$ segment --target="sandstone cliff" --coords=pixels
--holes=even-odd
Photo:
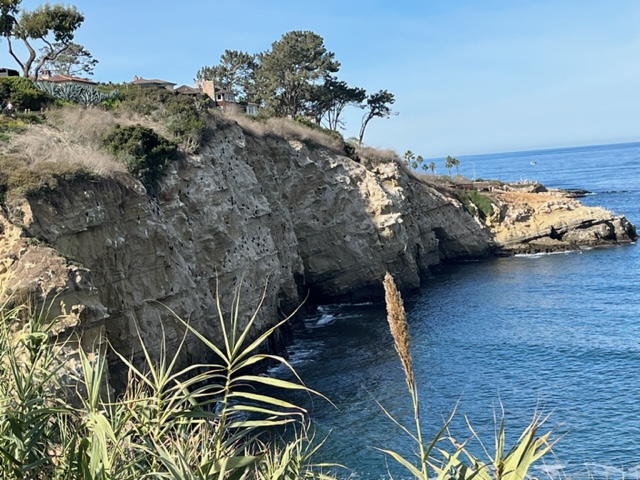
[[[531,191],[519,191],[505,184],[491,192],[491,197],[494,201],[494,213],[487,222],[496,245],[496,254],[532,253],[562,251],[603,246],[632,241],[637,237],[635,229],[624,216],[615,215],[603,208],[583,205],[573,197],[573,192],[549,189],[539,186]]]
[[[403,289],[419,287],[420,277],[443,261],[490,255],[494,247],[491,229],[467,212],[454,195],[419,181],[395,160],[363,155],[359,162],[316,144],[274,136],[250,134],[234,123],[220,121],[198,155],[187,156],[171,165],[156,195],[149,195],[141,184],[124,174],[100,180],[81,180],[64,183],[52,192],[40,192],[13,199],[1,215],[2,227],[0,270],[0,285],[11,292],[27,292],[42,300],[63,301],[67,311],[59,331],[81,331],[86,349],[107,338],[114,348],[127,355],[140,356],[139,336],[157,354],[164,333],[171,353],[186,330],[174,313],[211,338],[219,336],[216,315],[216,288],[220,293],[226,313],[237,287],[242,297],[240,316],[245,318],[265,294],[257,328],[264,329],[293,310],[308,293],[313,301],[338,301],[377,297],[384,272],[390,271]],[[207,354],[195,341],[188,346],[183,362],[202,361]],[[504,232],[492,231],[502,249],[518,240],[506,226]],[[556,233],[564,232],[558,225],[570,224],[569,217],[550,221]],[[615,228],[617,240],[624,240],[623,231]],[[537,230],[545,228],[535,219],[530,220]],[[575,233],[567,232],[562,238],[577,238]],[[499,221],[509,226],[509,215]],[[606,223],[604,213],[596,217]],[[509,205],[509,197],[499,200]]]

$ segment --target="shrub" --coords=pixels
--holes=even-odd
[[[162,119],[170,134],[180,142],[187,151],[195,151],[200,144],[201,138],[206,124],[199,114],[197,107],[192,98],[182,95],[174,95],[165,106],[165,111]]]
[[[26,112],[19,112],[15,114],[15,118],[22,122],[25,124],[31,124],[29,125],[38,124],[43,124],[44,120],[43,115],[38,113]]]
[[[19,133],[23,132],[26,128],[25,123],[21,119],[17,118],[13,118],[2,116],[0,119],[0,140],[6,141],[10,138],[10,134],[15,133]]]
[[[459,193],[459,199],[463,205],[466,211],[473,215],[477,213],[480,218],[484,220],[493,214],[493,202],[491,198],[478,192],[476,189]]]
[[[104,147],[119,160],[125,164],[129,172],[141,180],[146,187],[152,189],[161,177],[166,167],[175,156],[177,149],[176,144],[158,134],[152,129],[137,125],[122,127],[118,125],[104,137]]]
[[[35,87],[33,82],[27,78],[21,77],[5,77],[0,79],[0,99],[11,102],[16,111],[27,110],[39,111],[43,108],[48,106],[54,102],[53,97]]]
[[[200,113],[205,111],[209,101],[205,98],[192,97],[178,94],[162,88],[142,88],[130,86],[122,90],[119,108],[127,109],[140,115],[146,116],[163,125],[171,136],[188,152],[194,152],[200,145],[206,124]]]

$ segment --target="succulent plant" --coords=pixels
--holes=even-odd
[[[56,84],[56,83],[44,81],[39,81],[34,83],[37,88],[45,92],[58,99],[87,106],[98,105],[105,100],[118,98],[119,94],[119,90],[114,90],[108,93],[101,92],[91,85],[84,85],[69,83]]]

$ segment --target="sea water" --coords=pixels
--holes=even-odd
[[[568,478],[640,478],[640,247],[629,245],[567,253],[503,258],[448,267],[425,282],[419,294],[405,299],[411,338],[411,350],[422,410],[422,423],[426,436],[434,434],[455,409],[450,431],[462,441],[470,436],[465,416],[491,452],[495,419],[504,413],[509,441],[514,440],[536,412],[550,415],[547,426],[556,427],[554,453],[532,471],[539,478],[558,477],[560,469]],[[388,447],[410,458],[416,447],[409,437],[384,414],[383,408],[405,425],[412,425],[412,409],[400,364],[392,346],[383,306],[362,304],[325,306],[309,318],[290,350],[291,361],[307,385],[327,396],[333,405],[319,398],[300,397],[318,431],[317,436],[329,435],[322,453],[324,459],[344,464],[355,478],[370,479],[411,477],[376,449]],[[497,178],[507,181],[537,180],[550,187],[579,188],[591,191],[582,203],[605,206],[640,226],[640,143],[460,157],[460,173],[468,177]],[[475,453],[482,456],[482,449],[475,445]]]

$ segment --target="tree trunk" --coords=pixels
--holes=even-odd
[[[25,74],[25,67],[24,65],[16,55],[13,50],[12,45],[11,39],[10,37],[6,37],[7,41],[9,54],[11,55],[18,64],[23,71],[23,74],[26,78],[27,74],[26,72]]]
[[[37,55],[35,51],[26,38],[22,38],[23,43],[29,52],[29,56],[24,63],[23,70],[24,76],[28,78],[30,73],[31,67]],[[37,80],[37,76],[33,80]]]
[[[368,122],[374,117],[370,114],[368,114],[363,118],[363,122],[360,130],[359,137],[358,141],[360,145],[362,145],[363,139]]]

